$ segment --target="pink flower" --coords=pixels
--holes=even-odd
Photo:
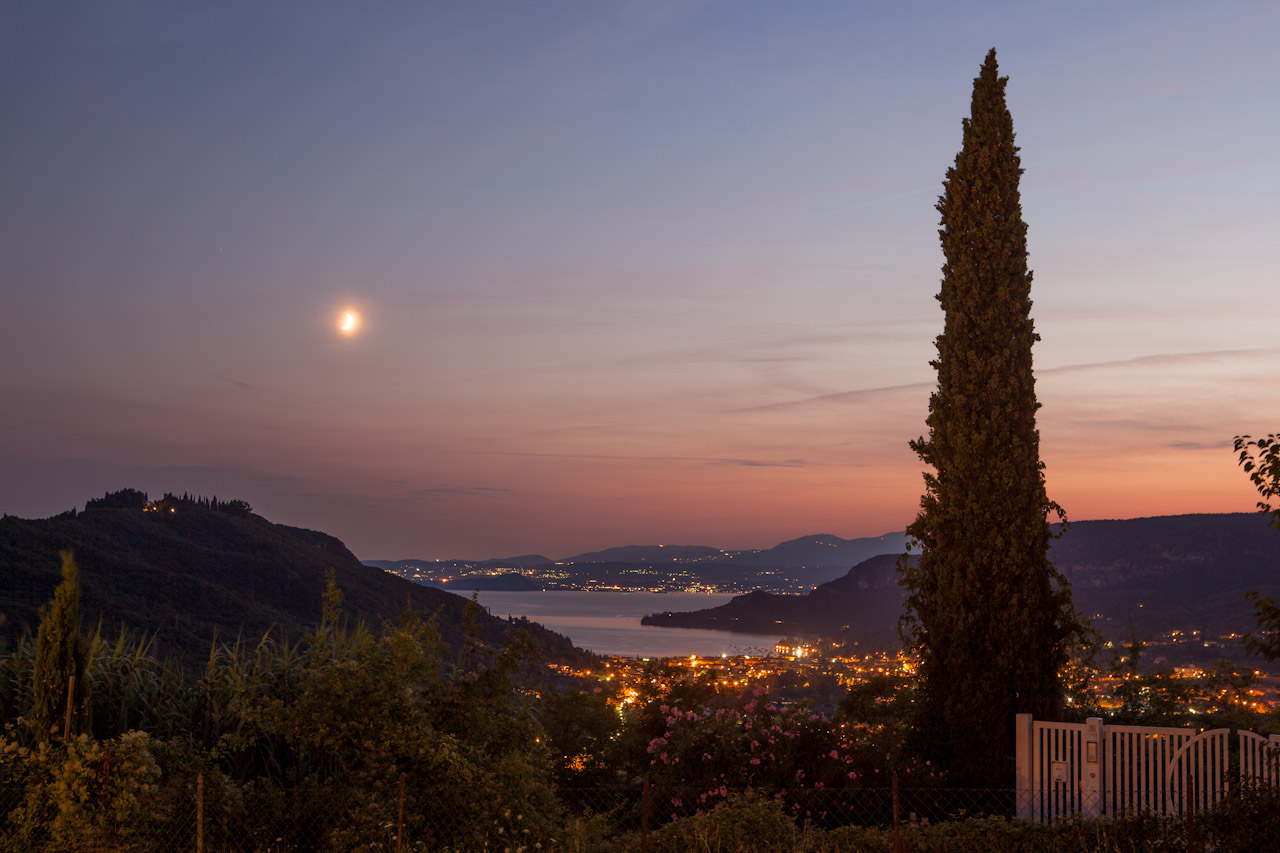
[[[759,758],[752,758],[749,763],[752,765],[758,765],[761,763]]]
[[[829,754],[829,757],[833,759],[839,759],[838,751],[833,749]]]

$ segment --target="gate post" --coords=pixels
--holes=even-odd
[[[1019,819],[1033,820],[1035,799],[1033,786],[1034,772],[1033,762],[1034,750],[1034,731],[1031,714],[1020,713],[1016,715],[1015,726],[1016,776],[1016,815]]]
[[[1085,753],[1079,781],[1082,800],[1082,811],[1085,816],[1093,818],[1101,817],[1104,812],[1104,771],[1103,750],[1104,744],[1103,731],[1104,727],[1101,718],[1091,717],[1085,721],[1084,749]]]

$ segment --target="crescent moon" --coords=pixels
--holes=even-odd
[[[356,318],[352,312],[346,312],[340,328],[344,331],[349,331],[353,330],[356,324]]]

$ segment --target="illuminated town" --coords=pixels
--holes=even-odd
[[[915,661],[903,652],[835,650],[831,645],[787,640],[779,643],[772,654],[759,656],[744,655],[696,656],[654,659],[604,655],[593,668],[549,665],[554,671],[593,683],[609,695],[618,708],[666,694],[680,682],[692,680],[712,684],[718,692],[740,692],[760,687],[771,690],[781,683],[803,688],[824,684],[841,692],[874,678],[887,676],[909,686],[915,674]],[[1235,690],[1225,685],[1215,691],[1215,670],[1210,666],[1181,665],[1160,671],[1160,677],[1142,683],[1164,684],[1193,698],[1186,708],[1193,715],[1208,714],[1234,706],[1262,713],[1280,711],[1280,678],[1259,668],[1231,670],[1238,677]],[[1122,684],[1143,678],[1135,673],[1119,675],[1098,672],[1094,674],[1096,706],[1107,714],[1122,708]]]
[[[670,562],[615,563],[605,562],[560,562],[523,565],[517,563],[481,564],[458,561],[405,561],[387,570],[414,582],[457,590],[486,589],[543,589],[551,591],[584,591],[675,592],[741,594],[757,590],[785,594],[800,594],[812,590],[816,584],[798,577],[796,570],[773,567],[744,566],[730,561],[735,552],[721,552],[705,559],[674,559]]]

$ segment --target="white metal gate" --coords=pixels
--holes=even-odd
[[[1280,735],[1265,737],[1248,731],[1238,731],[1237,770],[1232,773],[1230,729],[1198,732],[1194,729],[1105,725],[1100,718],[1090,718],[1084,723],[1041,722],[1024,713],[1016,718],[1018,817],[1044,823],[1075,815],[1098,817],[1143,811],[1176,816],[1189,808],[1204,809],[1216,804],[1228,791],[1233,776],[1256,783],[1280,784]]]

